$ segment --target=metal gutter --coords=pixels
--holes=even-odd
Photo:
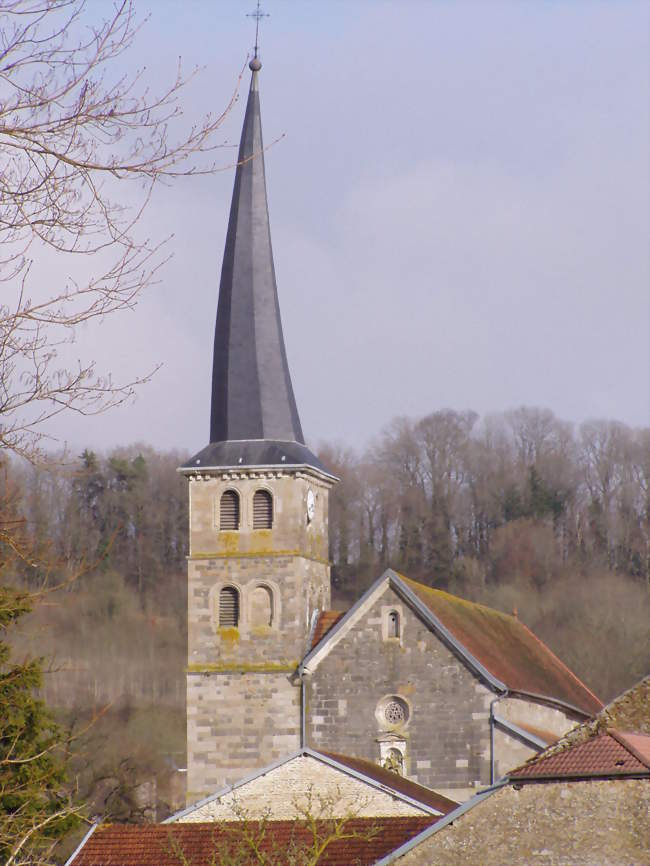
[[[76,848],[65,863],[64,866],[70,866],[73,862],[77,855],[85,845],[88,840],[95,831],[100,824],[100,821],[95,821],[92,825]]]
[[[404,844],[380,860],[375,862],[372,866],[387,866],[406,854],[443,828],[452,823],[492,794],[508,784],[508,779],[504,778],[476,795],[453,811],[449,813]]]
[[[342,772],[397,799],[402,800],[412,806],[437,817],[444,814],[438,809],[386,785],[385,784],[326,755],[308,747],[303,750],[305,754],[330,766]]]
[[[585,710],[577,707],[560,699],[539,694],[520,690],[513,690],[509,693],[514,697],[520,696],[525,698],[529,698],[543,703],[552,705],[563,710],[569,710],[583,717],[584,722],[592,719],[596,714],[589,713]]]
[[[391,585],[400,594],[415,608],[422,618],[432,626],[457,653],[461,655],[474,670],[496,690],[505,693],[509,690],[505,684],[493,675],[464,647],[433,613],[401,579],[395,572],[390,569],[384,574],[388,574]]]
[[[233,784],[225,787],[165,819],[161,824],[175,823],[181,818],[212,802],[216,801],[252,781],[299,757],[310,757],[362,782],[395,798],[403,801],[425,813],[435,816],[439,816],[443,814],[440,810],[393,788],[320,752],[304,746],[289,755],[259,770],[252,773]]]
[[[323,637],[315,647],[308,652],[299,665],[299,676],[304,672],[311,673],[307,668],[308,664],[320,650],[326,641],[331,640],[346,624],[386,580],[392,571],[388,570],[378,578],[354,604]]]
[[[493,720],[497,727],[502,728],[523,740],[529,745],[542,750],[546,749],[551,744],[516,724],[505,719],[493,713],[492,714]],[[560,735],[556,738],[559,739]]]
[[[214,793],[173,814],[160,823],[163,824],[174,823],[179,819],[210,803],[220,799],[225,795],[237,789],[247,783],[265,775],[269,772],[303,754],[303,749],[301,748],[263,768],[251,773],[234,783],[226,786]]]

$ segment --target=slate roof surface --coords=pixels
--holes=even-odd
[[[180,469],[198,472],[205,468],[222,467],[243,468],[253,466],[310,466],[331,477],[332,475],[306,445],[300,443],[265,439],[252,441],[236,440],[211,443],[195,454]]]
[[[320,612],[313,634],[310,649],[313,649],[340,619],[345,614],[342,612],[330,610]]]
[[[602,708],[602,703],[551,651],[540,639],[517,618],[477,603],[471,602],[399,575],[399,577],[442,624],[492,675],[513,691],[553,698],[572,706],[591,716]]]
[[[72,861],[70,866],[188,866],[215,866],[215,850],[242,854],[247,851],[244,832],[257,841],[261,850],[278,866],[288,861],[283,857],[292,847],[309,848],[315,840],[311,831],[293,821],[269,821],[271,822],[183,823],[164,825],[108,825],[98,827]],[[368,866],[423,830],[435,820],[430,817],[397,817],[389,818],[352,819],[345,824],[344,833],[357,836],[331,842],[317,863],[329,866]],[[252,856],[236,860],[239,866],[253,866],[260,861]],[[319,822],[319,832],[325,837],[330,833],[329,822]]]
[[[210,443],[232,440],[279,440],[304,442],[289,371],[283,337],[273,259],[268,211],[258,83],[258,71],[253,71],[243,125],[223,260],[215,331]]]
[[[320,753],[348,767],[373,779],[381,784],[391,788],[419,802],[425,803],[443,814],[447,814],[458,806],[456,802],[445,797],[437,792],[388,770],[370,761],[336,753],[320,751]]]
[[[529,761],[523,766],[508,774],[511,781],[530,779],[549,779],[557,780],[571,778],[650,775],[650,739],[647,735],[621,734],[614,731],[599,734],[584,742],[546,756],[544,752]],[[630,748],[627,738],[635,744]],[[642,759],[645,752],[646,760]]]

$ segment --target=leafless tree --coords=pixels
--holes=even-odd
[[[166,179],[215,171],[217,132],[230,105],[219,116],[208,115],[188,128],[183,119],[182,100],[188,80],[178,67],[169,84],[156,95],[147,88],[143,70],[130,75],[121,72],[122,59],[139,31],[132,0],[117,0],[109,18],[97,21],[97,10],[85,0],[0,0],[0,281],[3,285],[0,307],[0,446],[32,458],[44,433],[43,423],[65,411],[94,414],[128,398],[139,380],[115,382],[108,373],[99,372],[91,359],[80,359],[72,368],[59,360],[61,345],[72,340],[77,326],[135,306],[142,289],[152,282],[166,256],[163,240],[140,238],[136,226],[156,184]],[[46,279],[36,277],[38,262],[50,264],[56,255],[57,270],[67,261],[71,274],[60,286],[52,281],[52,267]]]

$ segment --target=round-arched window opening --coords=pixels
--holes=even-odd
[[[400,614],[396,611],[391,611],[388,616],[388,638],[400,638]]]
[[[218,624],[220,628],[236,628],[239,624],[239,592],[235,587],[227,586],[220,589],[219,598]]]
[[[272,626],[274,617],[273,602],[273,593],[267,586],[259,585],[253,591],[251,595],[250,608],[250,624],[253,626]]]
[[[376,716],[381,728],[387,729],[392,729],[402,727],[408,723],[410,716],[410,708],[405,699],[395,695],[389,695],[380,701],[377,707]]]
[[[386,706],[384,710],[384,715],[387,722],[392,725],[400,725],[405,723],[408,717],[408,709],[404,703],[404,702],[397,700],[391,700]]]
[[[227,490],[221,495],[220,506],[219,528],[223,531],[235,531],[239,529],[240,523],[240,501],[238,493],[234,490]]]
[[[271,529],[273,524],[273,500],[271,494],[266,490],[257,490],[254,495],[253,500],[253,529]]]

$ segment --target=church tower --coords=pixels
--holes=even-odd
[[[315,611],[330,607],[330,571],[328,557],[328,491],[335,481],[304,443],[285,352],[273,261],[267,203],[258,78],[261,64],[256,55],[249,65],[252,73],[242,132],[222,268],[214,343],[210,443],[180,469],[189,479],[190,548],[188,562],[187,769],[189,802],[295,751],[301,740],[301,689],[296,677],[296,667],[306,652]]]

